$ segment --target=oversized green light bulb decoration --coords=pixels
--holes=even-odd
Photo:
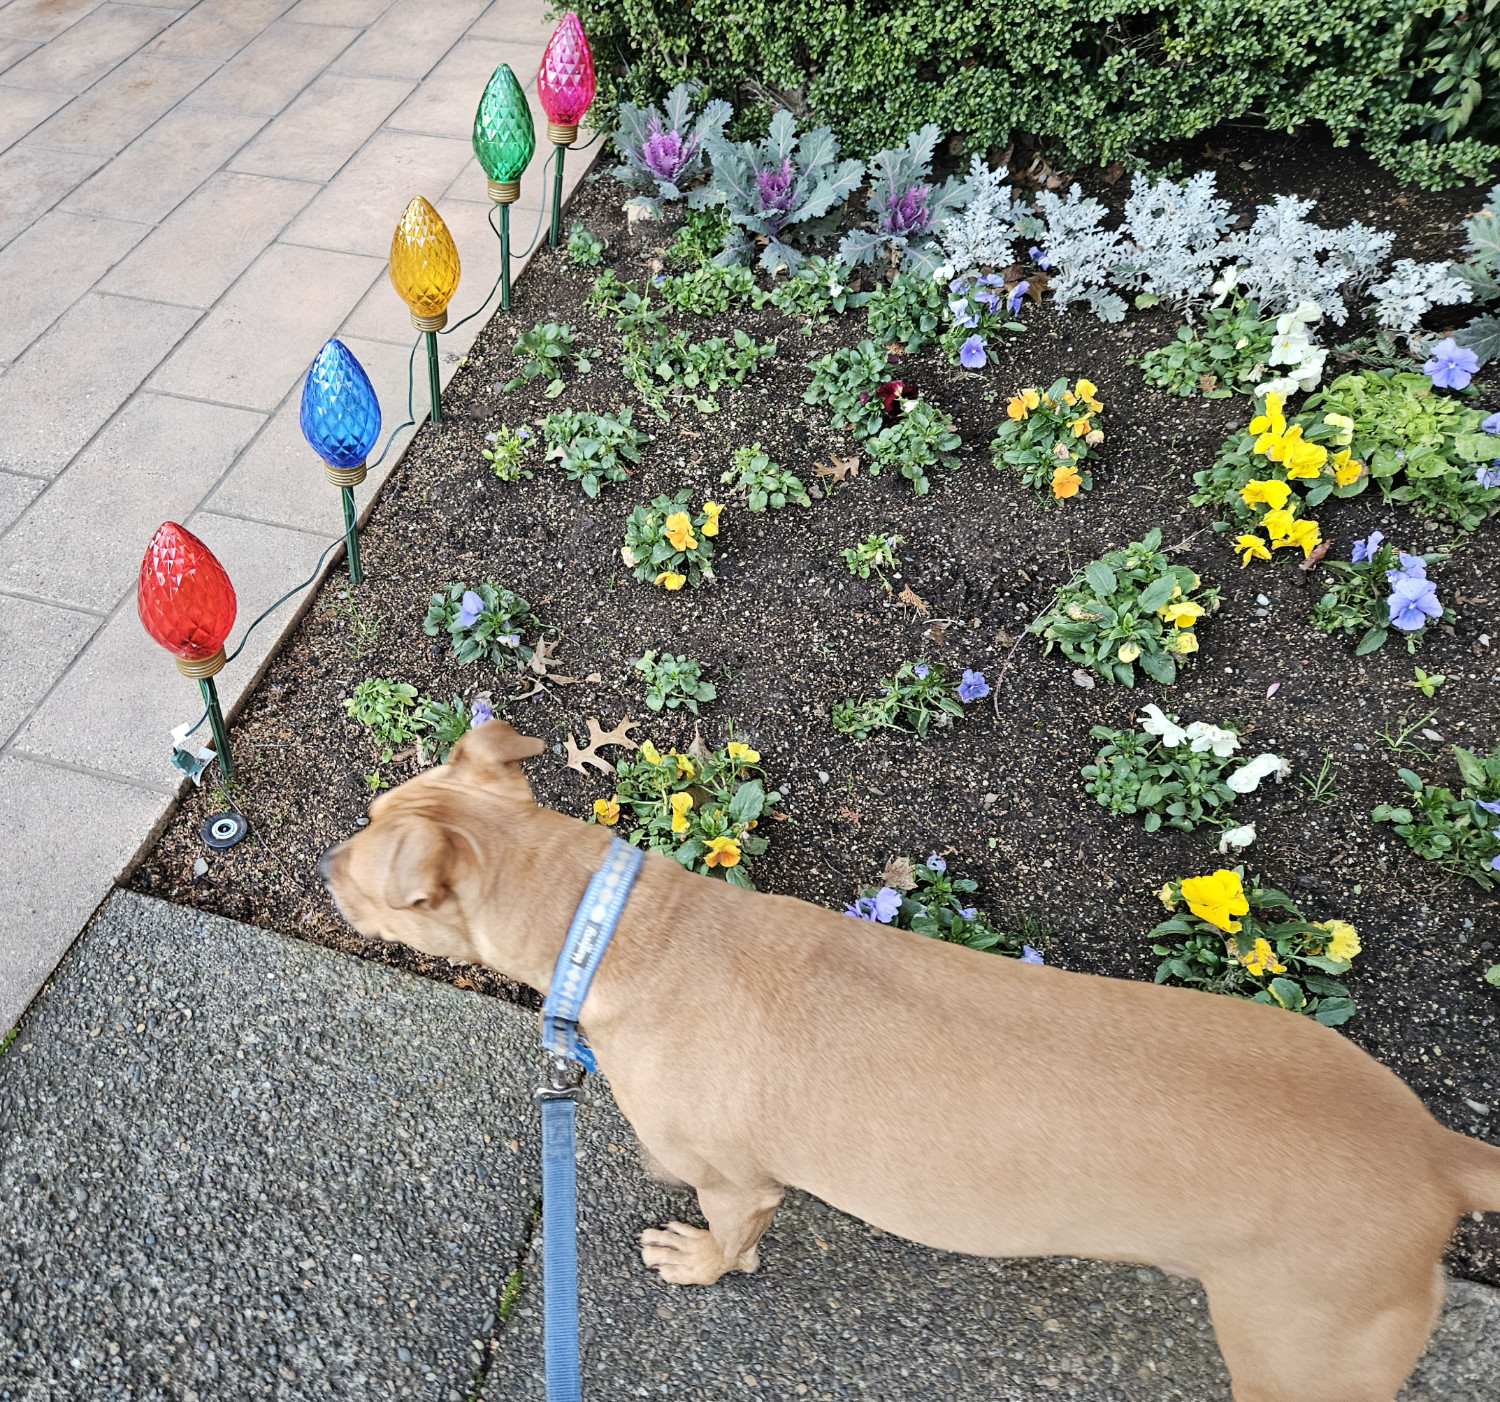
[[[501,307],[509,310],[511,289],[509,235],[510,205],[520,197],[520,178],[535,152],[535,132],[531,113],[523,92],[509,64],[502,63],[495,69],[480,100],[473,125],[472,142],[475,154],[487,176],[489,197],[499,206],[501,222]]]

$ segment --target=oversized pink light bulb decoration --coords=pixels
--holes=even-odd
[[[548,118],[547,137],[555,146],[571,146],[576,139],[578,123],[592,103],[597,88],[590,47],[577,14],[569,10],[561,19],[548,42],[543,55],[537,79],[538,97]]]

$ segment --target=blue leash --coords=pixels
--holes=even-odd
[[[644,853],[618,838],[613,838],[604,862],[592,878],[574,916],[554,970],[543,1012],[542,1043],[554,1055],[547,1081],[534,1092],[540,1105],[542,1130],[544,1340],[547,1402],[581,1402],[577,1273],[575,1120],[584,1071],[596,1069],[594,1056],[579,1034],[577,1017],[643,863]]]

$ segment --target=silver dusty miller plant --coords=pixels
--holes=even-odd
[[[784,109],[772,115],[768,137],[759,142],[732,143],[716,138],[705,143],[712,162],[712,198],[722,198],[728,218],[740,230],[767,238],[758,263],[771,274],[783,267],[795,273],[804,255],[789,244],[791,237],[806,242],[827,232],[837,223],[838,209],[859,184],[865,171],[862,162],[849,158],[838,162],[838,143],[829,127],[819,127],[797,138],[795,119]],[[715,259],[720,262],[742,262],[748,249],[744,234]]]
[[[1220,258],[1235,263],[1240,287],[1260,303],[1263,315],[1290,311],[1304,301],[1314,301],[1334,323],[1342,325],[1349,314],[1341,293],[1357,291],[1372,279],[1389,253],[1394,235],[1372,230],[1354,221],[1341,230],[1326,229],[1306,220],[1316,201],[1281,195],[1272,204],[1259,206],[1251,229],[1230,235],[1221,246]]]
[[[1468,303],[1473,299],[1470,284],[1451,263],[1419,264],[1410,259],[1400,259],[1393,264],[1387,277],[1371,286],[1369,314],[1387,338],[1404,337],[1410,349],[1416,352],[1422,339],[1419,322],[1422,316],[1437,307]]]
[[[1099,201],[1082,198],[1081,187],[1074,183],[1065,199],[1046,189],[1038,193],[1035,214],[1022,214],[1017,223],[1022,234],[1041,241],[1051,272],[1049,290],[1054,294],[1056,310],[1061,314],[1072,301],[1085,300],[1103,322],[1123,321],[1127,305],[1119,296],[1106,290],[1113,270],[1124,260],[1121,233],[1100,228],[1106,209]]]
[[[943,262],[943,253],[933,237],[970,196],[966,182],[952,177],[938,186],[930,182],[932,157],[940,135],[938,126],[930,123],[910,136],[904,146],[880,151],[868,164],[872,184],[867,208],[874,217],[874,229],[855,229],[840,242],[838,260],[851,267],[873,260],[879,250],[900,251],[902,270],[928,275]]]
[[[1206,294],[1219,261],[1219,243],[1233,222],[1229,203],[1216,195],[1215,172],[1202,170],[1181,184],[1163,177],[1154,183],[1141,172],[1134,176],[1121,232],[1125,241],[1121,262],[1113,269],[1113,280],[1119,288],[1140,293],[1136,305],[1149,306],[1162,301],[1185,306]]]
[[[991,170],[977,154],[972,160],[966,185],[968,196],[967,205],[946,219],[938,235],[952,274],[962,275],[985,268],[1002,269],[1015,262],[1014,246],[1018,235],[1017,222],[1030,208],[1009,183],[1009,171],[1004,165]]]
[[[709,100],[695,119],[691,113],[698,86],[678,83],[666,97],[663,108],[641,108],[623,101],[618,108],[618,128],[611,138],[623,162],[611,172],[620,182],[633,186],[655,186],[655,198],[636,199],[656,212],[659,200],[677,200],[687,195],[687,186],[705,170],[706,144],[721,137],[733,110],[729,103],[720,99]],[[701,189],[688,197],[691,204],[702,205],[707,197]]]

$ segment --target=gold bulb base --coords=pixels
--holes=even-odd
[[[201,658],[186,658],[174,655],[174,662],[179,672],[185,677],[192,679],[206,679],[216,675],[225,667],[226,655],[222,644],[213,655]]]
[[[439,332],[447,326],[448,314],[446,307],[431,315],[425,315],[415,312],[411,312],[411,322],[415,329],[422,332]]]
[[[340,488],[352,488],[359,485],[366,479],[367,465],[363,462],[347,468],[324,462],[325,475],[329,483]]]
[[[560,125],[549,121],[546,126],[547,141],[557,146],[568,147],[573,145],[577,139],[578,128],[576,124],[568,125]]]
[[[518,201],[520,194],[520,180],[502,181],[489,180],[487,185],[489,197],[495,204],[508,204]]]

